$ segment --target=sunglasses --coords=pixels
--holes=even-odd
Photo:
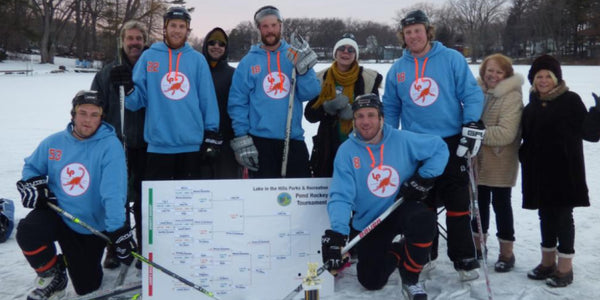
[[[336,51],[343,52],[345,51],[349,53],[354,53],[357,51],[351,46],[341,46],[337,48]]]
[[[224,42],[216,40],[212,40],[208,42],[208,43],[209,46],[213,46],[217,45],[221,47],[225,47],[227,45]]]

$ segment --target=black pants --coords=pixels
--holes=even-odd
[[[466,158],[456,156],[456,151],[460,136],[457,135],[443,139],[447,144],[450,154],[448,162],[443,174],[437,178],[434,187],[428,196],[435,198],[428,203],[436,203],[436,206],[444,206],[446,209],[446,221],[448,257],[453,261],[469,258],[474,258],[476,254],[472,236],[471,227],[469,184],[468,168]],[[437,253],[434,253],[431,258],[437,257]],[[434,246],[435,250],[437,252],[437,246]]]
[[[68,227],[57,213],[49,209],[34,209],[23,219],[19,223],[16,238],[19,245],[31,267],[40,273],[48,269],[56,263],[56,255],[57,251],[54,242],[58,241],[63,254],[68,272],[75,290],[80,295],[89,293],[99,288],[102,282],[103,274],[101,262],[106,242],[102,239],[94,235],[79,234]]]
[[[488,233],[490,218],[490,203],[491,203],[496,217],[497,237],[503,240],[510,241],[515,241],[513,215],[511,204],[511,187],[494,187],[479,185],[478,188],[478,201],[483,233],[486,234]],[[471,222],[472,232],[478,232],[477,220],[474,215]]]
[[[141,203],[142,191],[141,183],[144,176],[147,160],[147,155],[146,148],[131,148],[127,147],[127,154],[128,180],[128,187],[126,207],[126,216],[128,223],[130,218],[129,209],[130,202],[131,203],[135,222],[135,230],[139,253],[142,253],[142,220],[141,213],[142,207]]]
[[[259,171],[249,171],[250,178],[281,178],[281,172],[283,157],[284,140],[270,139],[252,136],[254,143],[259,155]],[[311,177],[309,165],[308,161],[309,157],[307,147],[304,141],[296,140],[290,140],[288,153],[286,178],[306,178]]]
[[[428,261],[429,252],[436,225],[435,220],[435,214],[420,202],[412,201],[405,201],[377,227],[360,241],[356,246],[358,258],[357,270],[359,282],[368,290],[377,290],[385,286],[389,277],[394,270],[399,269],[402,279],[406,283],[414,284],[418,281],[418,277],[423,265]],[[404,234],[405,242],[399,250],[393,246],[392,241],[397,234]]]
[[[242,179],[242,168],[235,158],[234,152],[229,145],[230,140],[224,140],[222,147],[218,156],[211,160],[206,159],[201,161],[201,179]]]
[[[571,207],[540,207],[538,214],[539,214],[542,241],[541,246],[545,248],[554,248],[558,245],[557,249],[559,253],[566,254],[574,254],[575,226],[574,227],[573,208]]]
[[[188,180],[201,179],[200,168],[200,152],[198,151],[193,152],[170,154],[147,153],[147,160],[145,176],[144,180]]]

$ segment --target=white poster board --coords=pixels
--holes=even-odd
[[[320,238],[324,231],[330,226],[326,207],[330,178],[304,178],[300,179],[251,179],[229,180],[159,181],[143,181],[142,213],[143,217],[143,255],[162,266],[211,292],[221,299],[281,299],[299,285],[307,274],[309,262],[322,265]],[[154,268],[144,264],[142,272],[143,299],[206,299],[203,294]],[[333,293],[333,278],[327,271],[320,276],[321,282],[320,295],[324,297]],[[296,298],[303,298],[303,292]]]

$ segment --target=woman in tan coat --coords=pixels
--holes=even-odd
[[[482,115],[482,120],[486,127],[486,132],[483,142],[482,149],[478,156],[477,166],[478,176],[478,201],[482,225],[483,235],[479,233],[476,220],[472,220],[473,235],[478,252],[478,257],[482,257],[479,238],[486,239],[489,226],[490,212],[489,206],[491,201],[496,216],[497,236],[500,243],[500,254],[495,266],[496,272],[508,272],[514,267],[515,257],[513,253],[514,231],[513,216],[511,204],[511,189],[515,185],[518,171],[518,151],[520,143],[520,121],[523,108],[522,93],[523,77],[519,74],[514,74],[511,59],[501,54],[494,54],[487,57],[480,66],[478,82],[485,95],[484,111]]]

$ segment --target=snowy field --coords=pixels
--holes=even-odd
[[[34,63],[9,61],[0,63],[0,70],[33,68],[33,75],[0,75],[0,140],[2,144],[0,152],[0,197],[15,200],[17,221],[25,216],[29,210],[21,207],[15,183],[20,177],[24,158],[29,155],[43,138],[57,131],[63,130],[70,119],[69,115],[71,99],[79,89],[88,89],[95,74],[71,72],[75,66],[75,61],[57,58],[56,65],[41,65]],[[498,247],[495,237],[494,217],[490,226],[488,271],[494,299],[600,299],[600,289],[597,285],[600,281],[600,230],[597,226],[600,222],[600,144],[584,143],[588,184],[592,207],[575,209],[576,234],[574,268],[575,280],[568,288],[554,289],[547,287],[543,281],[533,281],[526,278],[526,272],[538,264],[540,257],[540,238],[537,211],[521,209],[520,179],[513,191],[513,205],[516,233],[515,253],[516,265],[512,272],[501,274],[493,272],[493,265],[498,254]],[[422,278],[430,299],[488,299],[483,272],[478,280],[461,284],[457,279],[457,275],[445,254],[445,243],[442,239],[440,243],[440,256],[437,262],[437,267]],[[15,240],[14,235],[6,242],[0,245],[0,300],[24,299],[31,288],[35,275],[26,262]],[[381,291],[365,291],[357,281],[355,269],[351,268],[336,278],[335,295],[324,299],[330,300],[355,299],[401,299],[399,276],[395,273]],[[563,76],[571,90],[579,94],[589,108],[593,103],[591,92],[600,93],[600,66],[568,66],[563,68]],[[311,138],[317,132],[317,124],[305,123],[305,137],[310,151],[312,147]],[[385,76],[390,64],[365,64],[366,67],[376,69]],[[106,271],[104,285],[109,287],[116,276],[117,271]],[[526,76],[529,66],[515,66],[516,71]],[[66,73],[49,73],[57,69],[59,64],[67,67]],[[330,64],[317,64],[316,70],[324,69]],[[524,95],[528,95],[529,82],[523,86]],[[478,75],[478,65],[472,65],[472,71]],[[198,299],[209,299],[199,294]],[[135,272],[130,272],[130,277],[135,277]]]

